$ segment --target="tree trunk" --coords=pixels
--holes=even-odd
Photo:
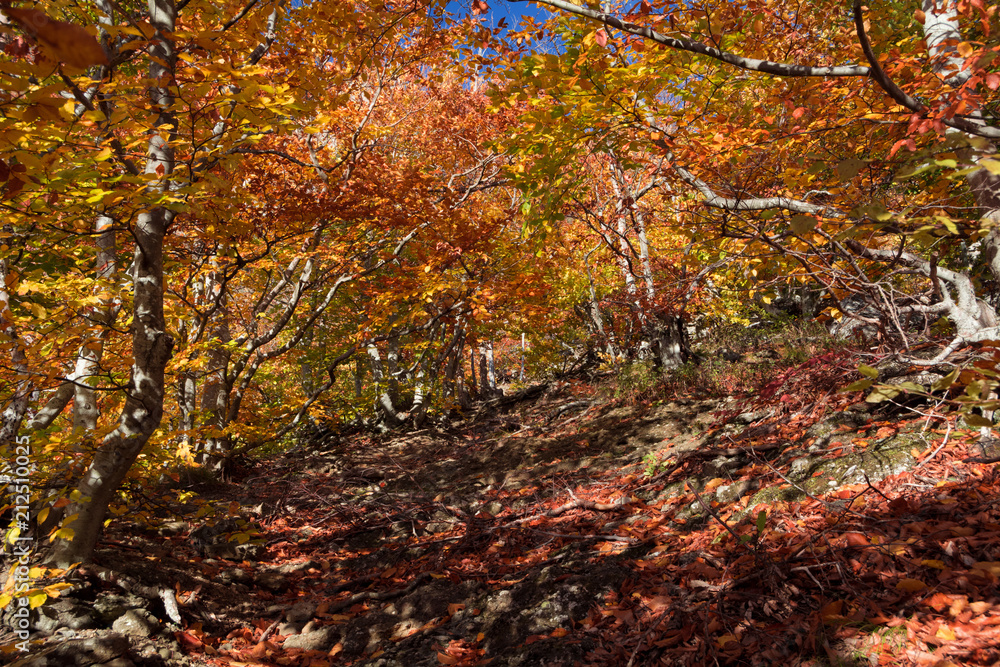
[[[139,214],[134,225],[135,253],[133,280],[132,366],[127,396],[117,428],[103,439],[90,465],[76,488],[80,499],[70,503],[64,514],[72,520],[60,529],[47,561],[58,568],[90,560],[99,538],[108,506],[147,441],[160,424],[163,412],[165,369],[175,342],[167,332],[163,306],[163,240],[174,213],[162,207],[155,207]],[[154,86],[150,91],[151,102],[158,113],[151,126],[150,136],[145,170],[152,192],[166,192],[174,165],[172,138],[160,135],[161,128],[170,128],[171,136],[176,130],[176,121],[169,109],[174,101],[170,88]],[[156,32],[150,44],[149,81],[166,84],[175,80],[173,74],[175,55],[171,35],[175,29],[176,7],[172,0],[148,0],[149,21]]]
[[[649,328],[653,343],[657,364],[664,370],[674,369],[686,363],[691,357],[690,348],[684,319],[677,315],[671,315],[658,318],[650,318]]]
[[[13,315],[9,305],[10,301],[7,289],[7,279],[10,268],[6,259],[0,259],[0,331],[6,339],[6,344],[9,348],[10,363],[18,375],[12,395],[4,408],[0,425],[0,447],[9,446],[16,439],[28,406],[30,396],[33,390],[33,384],[28,375],[27,359],[13,319]]]
[[[231,390],[227,373],[231,353],[225,347],[231,340],[227,295],[217,278],[218,263],[217,258],[213,258],[214,270],[206,276],[203,294],[213,310],[209,327],[209,349],[207,353],[207,369],[203,384],[201,407],[205,417],[205,426],[211,430],[199,453],[198,462],[218,472],[225,464],[225,457],[231,447],[231,440],[223,433],[229,422],[229,401]]]

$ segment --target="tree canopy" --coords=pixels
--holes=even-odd
[[[491,4],[478,0],[457,16],[441,1],[303,2],[177,0],[58,2],[37,5],[4,3],[0,79],[0,355],[1,445],[8,452],[25,436],[41,476],[30,500],[50,565],[64,567],[90,558],[117,492],[128,479],[153,480],[175,465],[202,465],[220,472],[236,457],[310,427],[419,428],[432,418],[497,394],[498,385],[543,376],[571,365],[648,358],[665,372],[694,361],[689,338],[717,324],[749,322],[792,294],[817,304],[810,315],[858,328],[908,363],[941,367],[962,346],[1000,338],[1000,178],[996,6],[972,0],[877,3],[704,2],[604,4],[538,0],[548,18],[492,28],[480,19]],[[973,386],[969,399],[987,401],[997,382],[988,375],[944,377]],[[911,349],[930,339],[936,353],[918,358]]]

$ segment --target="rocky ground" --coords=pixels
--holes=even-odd
[[[928,413],[876,409],[857,393],[839,392],[852,367],[832,355],[791,368],[753,396],[713,398],[663,393],[611,397],[599,382],[577,380],[548,383],[478,406],[477,411],[421,431],[377,437],[355,433],[316,433],[290,451],[253,465],[230,484],[199,483],[186,477],[157,491],[132,489],[138,513],[113,523],[95,562],[69,575],[74,588],[42,607],[33,622],[35,637],[28,655],[15,653],[8,635],[2,662],[30,666],[227,665],[504,665],[899,664],[993,664],[1000,656],[991,632],[1000,625],[1000,546],[994,471],[971,435]],[[191,522],[189,491],[196,491],[215,515]]]

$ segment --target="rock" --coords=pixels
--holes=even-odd
[[[905,383],[909,383],[923,386],[927,388],[940,380],[943,376],[939,374],[927,371],[899,376],[887,379],[883,382],[888,385],[901,385]]]
[[[113,622],[130,610],[135,609],[145,609],[148,603],[144,599],[134,595],[128,595],[110,594],[99,597],[93,604],[92,609],[98,616],[103,625],[110,626]]]
[[[239,584],[250,583],[253,577],[241,568],[230,568],[219,573],[218,578],[219,581],[224,584]]]
[[[235,546],[235,560],[260,561],[266,556],[267,550],[264,544],[250,542],[245,544]]]
[[[161,524],[157,529],[157,532],[162,536],[166,537],[179,535],[188,530],[189,524],[185,521],[172,521]]]
[[[799,479],[809,475],[814,462],[810,457],[806,456],[794,460],[791,465],[790,476],[793,478]]]
[[[284,641],[283,648],[288,649],[296,648],[305,651],[323,651],[328,649],[333,644],[336,637],[334,628],[327,626],[311,632],[299,634],[289,637]]]
[[[256,579],[256,583],[262,587],[273,592],[279,592],[287,587],[288,584],[285,575],[278,571],[271,569],[266,569],[257,574]]]
[[[759,410],[742,413],[736,416],[733,421],[739,424],[748,425],[752,423],[772,416],[773,412],[767,409],[761,409]]]
[[[45,636],[51,635],[61,628],[68,628],[72,630],[81,630],[95,627],[99,625],[97,615],[95,611],[86,607],[76,604],[72,598],[63,598],[54,603],[40,607],[34,625],[36,631]]]
[[[312,560],[294,563],[288,563],[278,567],[276,571],[282,574],[287,575],[306,571],[310,569],[320,569],[321,565],[317,562]]]
[[[304,624],[300,622],[287,622],[279,625],[277,629],[277,634],[283,636],[291,636],[301,634],[304,628]]]
[[[719,502],[727,503],[731,503],[746,495],[755,491],[759,488],[760,484],[759,480],[741,480],[729,485],[721,486],[716,490],[716,497]]]
[[[847,426],[855,428],[859,428],[866,425],[870,421],[870,416],[867,412],[859,409],[855,410],[852,405],[847,411],[840,412],[829,415],[822,421],[827,424],[835,426]],[[866,403],[863,405],[870,406],[871,404]]]
[[[263,545],[251,539],[261,532],[259,526],[242,517],[221,519],[213,524],[203,524],[190,531],[189,538],[192,545],[205,557],[232,560],[259,560],[267,550]]]
[[[704,464],[704,472],[709,478],[714,477],[721,477],[728,476],[729,472],[742,466],[741,456],[732,457],[720,456]]]
[[[107,634],[103,636],[66,641],[43,649],[34,655],[20,659],[10,664],[9,667],[87,667],[98,666],[121,667],[134,667],[134,663],[128,658],[129,642],[125,637],[119,634]]]
[[[884,321],[884,317],[882,313],[867,296],[860,294],[853,294],[840,300],[839,309],[843,314],[839,320],[831,320],[828,325],[828,329],[831,335],[842,340],[858,336],[867,339],[874,338],[878,333],[881,326],[850,317],[854,315],[880,323]]]
[[[113,623],[112,629],[117,632],[131,637],[144,638],[149,637],[158,632],[160,628],[160,623],[158,619],[149,612],[145,610],[133,610],[127,611]]]
[[[733,364],[742,360],[742,355],[735,351],[728,348],[721,348],[718,353],[722,359]]]
[[[285,619],[289,622],[307,622],[313,618],[316,612],[317,605],[307,601],[302,601],[293,605],[285,614]]]
[[[436,522],[425,524],[425,528],[428,533],[434,534],[438,534],[450,531],[454,527],[452,523]]]

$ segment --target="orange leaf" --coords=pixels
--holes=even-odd
[[[726,480],[722,478],[714,478],[709,481],[705,484],[704,492],[710,492],[725,484]]]
[[[563,637],[569,634],[569,632],[566,628],[560,627],[554,629],[550,634],[550,636],[557,638]]]
[[[446,665],[451,665],[458,664],[459,660],[458,658],[448,655],[444,653],[438,652],[437,657],[439,663]]]
[[[820,611],[820,618],[825,620],[836,617],[841,617],[842,615],[843,600],[836,600],[825,605]]]
[[[859,533],[853,532],[843,534],[844,541],[848,546],[857,547],[869,546],[870,543],[867,537]]]
[[[899,581],[896,585],[896,589],[901,591],[913,593],[924,590],[928,587],[923,581],[916,579],[906,578]]]
[[[81,26],[52,19],[43,12],[33,9],[17,9],[5,7],[3,12],[22,26],[25,32],[34,37],[49,53],[54,60],[62,62],[73,67],[84,68],[94,65],[108,65],[109,61],[100,43],[86,29]]]
[[[933,594],[923,601],[923,604],[926,605],[939,612],[954,603],[950,595],[938,592]]]

